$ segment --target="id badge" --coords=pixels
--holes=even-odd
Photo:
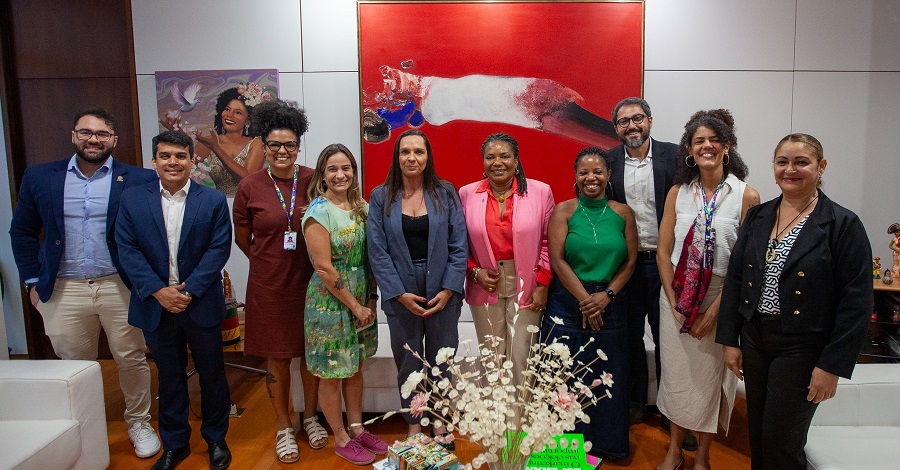
[[[297,233],[293,231],[286,231],[284,234],[284,250],[296,250],[297,242]]]

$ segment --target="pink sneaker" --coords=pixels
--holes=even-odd
[[[388,451],[388,445],[383,440],[365,430],[354,438],[363,448],[374,454],[386,454]]]
[[[335,453],[349,462],[356,465],[367,465],[375,461],[375,455],[371,452],[367,450],[355,439],[351,439],[344,448],[335,443]]]

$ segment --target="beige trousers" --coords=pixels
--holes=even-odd
[[[58,279],[48,303],[39,302],[37,308],[43,317],[45,329],[57,355],[63,359],[96,360],[98,355],[98,346],[101,327],[106,333],[110,349],[118,367],[119,382],[125,399],[125,421],[130,425],[136,422],[149,422],[151,401],[150,380],[150,370],[145,357],[145,343],[142,331],[128,324],[128,302],[130,294],[118,274],[90,280]]]
[[[477,335],[480,342],[484,341],[485,335],[495,335],[503,340],[500,349],[513,364],[513,382],[517,385],[522,384],[522,371],[525,370],[530,347],[535,342],[541,341],[538,333],[533,334],[526,331],[529,324],[540,328],[542,314],[528,309],[518,308],[519,292],[514,261],[510,260],[498,261],[499,280],[497,289],[498,295],[498,301],[492,305],[470,305]]]

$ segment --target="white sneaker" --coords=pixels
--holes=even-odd
[[[134,446],[136,454],[139,458],[148,458],[153,456],[158,453],[161,447],[160,441],[154,429],[149,423],[141,422],[135,422],[128,429],[129,438]]]

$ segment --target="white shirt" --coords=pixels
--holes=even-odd
[[[160,181],[160,188],[163,218],[165,223],[168,244],[169,258],[169,285],[177,285],[180,283],[178,269],[178,250],[180,243],[181,232],[186,200],[190,185],[190,180],[183,188],[172,194],[162,186]]]
[[[631,157],[625,151],[624,172],[624,182],[626,202],[634,210],[638,232],[639,242],[638,251],[653,251],[657,250],[658,234],[658,223],[656,209],[655,192],[652,159],[652,140],[650,140],[647,156],[641,161],[636,158]]]
[[[716,200],[716,206],[713,213],[712,228],[716,231],[714,251],[713,275],[725,277],[732,248],[737,238],[743,204],[743,195],[747,185],[733,174],[728,174]],[[682,184],[678,192],[675,207],[676,218],[675,237],[671,259],[674,268],[679,262],[685,238],[698,214],[702,214],[703,201],[697,181],[690,184]],[[705,225],[700,228],[705,229]]]

